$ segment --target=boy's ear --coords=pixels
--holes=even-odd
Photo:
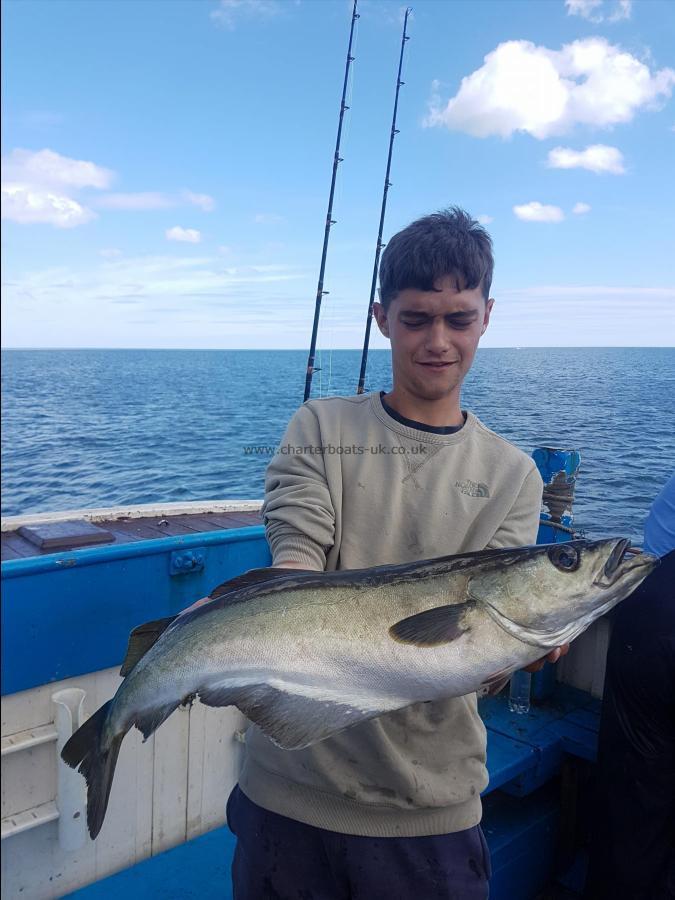
[[[389,338],[389,326],[386,312],[381,302],[376,301],[373,305],[373,314],[377,322],[378,327],[380,331],[385,337]]]
[[[481,335],[484,334],[487,329],[489,322],[492,309],[495,301],[491,297],[487,302],[482,326],[481,331]]]

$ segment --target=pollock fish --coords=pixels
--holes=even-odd
[[[470,553],[405,564],[329,572],[311,572],[274,568],[253,570],[216,588],[211,595],[173,618],[148,623],[133,630],[121,673],[125,677],[114,697],[85,722],[63,747],[62,760],[82,773],[88,785],[87,814],[89,833],[95,839],[103,824],[120,745],[127,732],[135,725],[146,739],[181,705],[198,699],[211,707],[236,706],[280,747],[290,750],[308,746],[368,719],[425,701],[499,689],[513,672],[541,658],[552,648],[571,641],[634,589],[658,563],[648,554],[628,554],[629,541],[614,538]]]

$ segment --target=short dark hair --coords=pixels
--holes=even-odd
[[[485,229],[465,211],[458,207],[451,207],[416,220],[390,239],[382,255],[379,274],[381,303],[386,309],[400,291],[410,288],[431,292],[439,280],[449,275],[457,277],[458,290],[477,288],[480,284],[486,302],[489,298],[494,265],[491,238]]]

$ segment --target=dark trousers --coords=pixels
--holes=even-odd
[[[347,835],[310,826],[268,811],[251,802],[237,785],[228,799],[227,822],[237,839],[232,871],[234,900],[487,900],[490,871],[489,852],[480,826],[456,833],[438,836],[403,838],[375,838]]]

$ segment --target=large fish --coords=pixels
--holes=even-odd
[[[93,839],[103,824],[120,745],[127,732],[135,725],[147,739],[176,708],[197,698],[212,707],[236,706],[277,744],[286,749],[302,748],[356,724],[417,702],[459,696],[500,686],[508,676],[582,633],[591,623],[630,593],[658,563],[646,553],[627,557],[628,540],[609,539],[470,553],[407,564],[323,573],[278,569],[257,569],[215,588],[210,597],[171,619],[148,623],[132,632],[121,674],[126,676],[114,697],[100,708],[68,741],[61,754],[66,763],[82,772],[88,784],[87,822]]]

